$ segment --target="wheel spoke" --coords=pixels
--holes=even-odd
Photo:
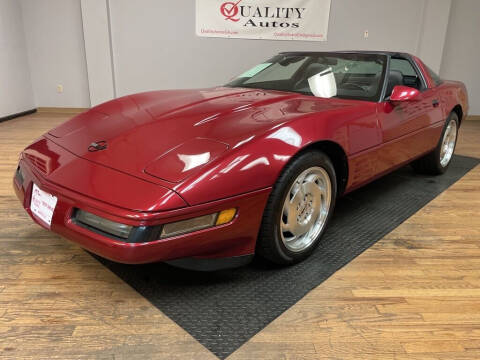
[[[296,223],[297,211],[297,207],[300,202],[300,198],[297,191],[294,196],[290,199],[290,193],[286,198],[284,204],[283,210],[283,214],[286,218],[286,222],[282,219],[282,223],[281,228],[282,232],[289,232],[295,235],[297,222]]]
[[[295,235],[295,237],[300,237],[306,233],[309,229],[309,226],[307,225],[303,225],[296,223],[294,227],[290,230],[293,235]]]
[[[296,218],[297,214],[297,208],[300,204],[301,200],[301,196],[298,190],[290,201],[289,200],[288,207],[288,217],[289,223],[294,222]]]
[[[322,194],[322,190],[320,188],[316,183],[312,182],[308,182],[303,185],[304,192],[312,194],[313,198],[315,199],[320,198]]]
[[[281,230],[283,233],[288,232],[290,232],[290,229],[291,227],[289,223],[286,223],[282,221],[281,224]]]

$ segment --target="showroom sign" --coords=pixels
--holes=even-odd
[[[196,0],[196,32],[198,36],[256,39],[291,40],[326,41],[331,0],[235,0],[231,1],[219,0]]]

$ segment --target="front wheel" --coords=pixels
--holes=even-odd
[[[319,243],[333,210],[336,198],[336,177],[334,168],[329,158],[322,152],[312,151],[301,155],[288,165],[279,178],[272,191],[265,210],[257,244],[257,253],[276,264],[291,264],[301,261],[310,255]]]
[[[458,127],[459,121],[456,113],[452,112],[447,119],[443,129],[441,137],[435,149],[430,153],[415,161],[411,164],[415,171],[426,174],[435,175],[443,174],[447,169],[451,161],[456,146],[458,131]]]

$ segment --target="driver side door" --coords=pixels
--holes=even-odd
[[[377,173],[385,173],[390,169],[401,165],[433,149],[436,145],[440,136],[443,123],[437,121],[443,117],[437,93],[434,88],[429,88],[421,75],[413,65],[411,60],[400,58],[390,58],[390,72],[388,81],[397,81],[391,72],[396,72],[398,80],[398,73],[401,73],[401,84],[394,84],[413,87],[420,91],[419,96],[412,100],[393,102],[389,100],[393,86],[388,86],[384,101],[378,104],[378,114],[382,137],[382,146],[378,156]]]

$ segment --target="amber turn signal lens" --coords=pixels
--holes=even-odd
[[[232,221],[236,214],[236,210],[235,208],[231,208],[231,209],[224,210],[219,213],[217,218],[216,223],[217,227],[219,225],[225,224],[231,221]]]

